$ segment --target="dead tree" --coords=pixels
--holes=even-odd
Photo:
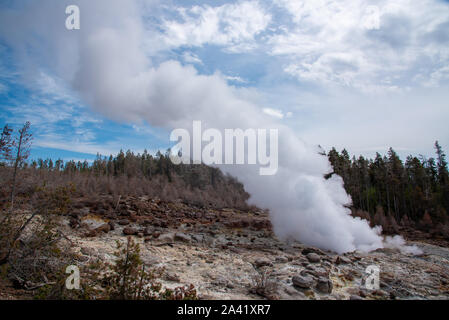
[[[14,200],[16,188],[17,173],[19,165],[21,165],[29,156],[32,139],[32,135],[30,132],[30,126],[31,126],[30,122],[26,122],[22,128],[18,131],[18,135],[14,140],[13,144],[17,151],[14,160],[13,158],[14,164],[14,168],[12,182],[10,199],[11,205],[10,209],[13,210],[14,204]]]

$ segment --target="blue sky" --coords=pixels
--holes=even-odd
[[[216,96],[231,100],[235,98],[257,106],[261,112],[290,127],[308,143],[347,149],[353,153],[371,156],[377,151],[384,154],[390,145],[404,157],[408,154],[433,155],[433,142],[437,139],[449,151],[449,2],[437,0],[413,0],[371,1],[367,0],[319,1],[278,0],[274,1],[80,1],[60,1],[55,5],[53,1],[3,1],[0,5],[0,124],[9,123],[16,127],[28,120],[32,122],[34,136],[33,157],[92,159],[98,151],[105,156],[126,148],[137,152],[169,148],[169,128],[200,101],[202,75],[226,84],[217,89]],[[65,30],[65,6],[76,3],[81,9],[81,30]],[[191,75],[192,95],[188,89],[173,93],[172,79]],[[167,62],[180,64],[167,67]],[[169,98],[161,98],[164,91]]]

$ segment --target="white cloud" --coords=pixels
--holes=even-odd
[[[243,84],[248,82],[244,79],[238,76],[228,76],[230,75],[224,77],[227,81],[241,83]]]
[[[449,64],[449,40],[441,41],[447,31],[449,20],[449,6],[442,1],[430,0],[419,1],[413,0],[383,0],[374,2],[367,0],[342,0],[336,1],[318,0],[314,1],[300,0],[277,0],[276,4],[287,11],[291,17],[291,25],[280,28],[278,33],[271,36],[269,40],[272,55],[286,58],[285,71],[301,81],[311,81],[325,86],[336,85],[352,87],[368,92],[391,91],[401,90],[408,86],[435,85],[446,79],[440,66]],[[369,17],[378,11],[378,27],[367,28]],[[372,10],[372,4],[379,10]]]
[[[275,118],[282,119],[284,118],[284,115],[282,111],[280,110],[269,108],[263,108],[263,113]]]
[[[195,54],[191,52],[184,52],[182,58],[183,56],[183,60],[187,63],[198,64],[203,64],[202,60]]]
[[[177,10],[183,21],[169,20],[165,20],[162,27],[164,31],[164,39],[167,44],[173,47],[186,46],[201,46],[205,44],[213,44],[228,47],[229,50],[238,51],[243,51],[253,48],[255,37],[260,33],[265,30],[271,20],[270,14],[266,13],[258,1],[242,1],[235,4],[225,4],[221,6],[213,7],[208,5],[198,6],[194,6],[190,8],[178,8]]]

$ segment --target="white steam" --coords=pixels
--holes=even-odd
[[[392,237],[389,236],[385,237],[384,244],[385,248],[398,249],[404,254],[419,255],[423,253],[423,251],[415,245],[410,246],[406,246],[406,243],[404,239],[400,236],[397,235]]]
[[[225,78],[218,74],[207,76],[201,75],[191,66],[183,66],[178,62],[169,60],[156,66],[148,54],[152,50],[151,46],[159,46],[157,34],[143,25],[140,2],[132,1],[77,1],[82,13],[81,31],[69,32],[64,29],[64,7],[72,2],[60,1],[56,4],[52,1],[26,2],[26,11],[5,11],[0,13],[0,36],[14,49],[27,77],[32,77],[42,69],[53,74],[70,85],[96,110],[115,120],[131,122],[146,121],[154,126],[168,128],[191,128],[192,120],[201,120],[204,128],[279,128],[279,170],[275,176],[259,176],[257,166],[224,166],[222,169],[238,177],[252,196],[251,200],[259,206],[269,208],[275,232],[281,239],[296,239],[306,244],[341,253],[356,250],[368,251],[385,246],[378,229],[371,229],[365,220],[351,217],[350,210],[344,207],[352,201],[344,190],[342,178],[335,176],[326,181],[322,176],[332,170],[326,158],[318,154],[318,148],[309,145],[298,138],[292,130],[264,113],[262,109],[240,98],[238,90],[228,85]],[[385,244],[404,247],[403,239],[396,237]],[[36,42],[36,33],[41,39]]]

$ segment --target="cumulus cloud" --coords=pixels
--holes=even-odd
[[[272,55],[283,56],[288,60],[284,70],[301,81],[311,81],[328,84],[354,87],[368,92],[395,91],[404,87],[414,85],[434,86],[446,80],[446,66],[449,60],[449,49],[443,29],[449,21],[449,5],[443,1],[431,0],[420,1],[408,0],[379,1],[359,0],[327,1],[323,0],[312,1],[299,0],[277,0],[276,4],[290,14],[292,23],[286,29],[271,36],[269,40]],[[378,27],[368,23],[374,14],[378,20]],[[389,77],[394,71],[396,78]],[[423,61],[427,62],[426,66],[421,65]]]
[[[284,118],[284,115],[282,111],[280,110],[269,108],[264,108],[262,112],[268,115],[275,118],[282,119]]]
[[[205,44],[213,44],[228,47],[229,50],[238,51],[249,48],[255,45],[254,38],[267,27],[271,19],[270,14],[266,13],[258,1],[243,1],[233,4],[225,4],[221,6],[213,7],[209,5],[198,6],[194,6],[190,8],[178,8],[177,10],[182,19],[181,21],[169,19],[165,20],[162,26],[164,30],[164,40],[170,46],[178,47],[181,46],[201,46]]]

